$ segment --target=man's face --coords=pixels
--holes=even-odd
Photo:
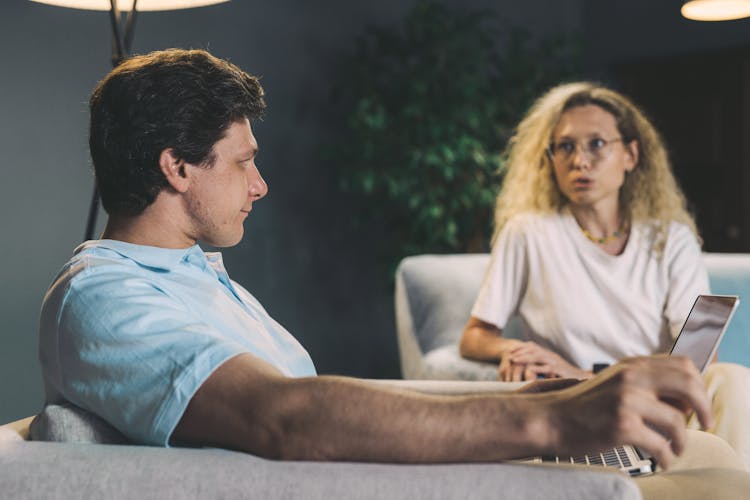
[[[255,163],[258,147],[248,120],[245,119],[234,123],[228,128],[225,136],[212,146],[215,159],[213,167],[185,164],[194,178],[186,197],[187,209],[191,223],[189,236],[195,240],[200,240],[217,247],[228,247],[239,243],[244,233],[243,222],[251,210],[253,202],[265,196],[268,188]]]

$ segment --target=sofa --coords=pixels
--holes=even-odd
[[[476,297],[489,261],[489,254],[449,254],[445,255],[421,255],[404,258],[396,271],[395,302],[397,335],[403,378],[410,379],[469,380],[497,380],[497,364],[464,360],[458,352],[458,343]],[[703,260],[707,268],[712,292],[718,294],[740,295],[740,304],[719,347],[719,360],[741,364],[750,367],[750,300],[750,254],[733,254],[703,253]],[[520,338],[520,320],[513,318],[504,330],[504,337]]]
[[[209,448],[161,448],[121,443],[121,436],[104,422],[74,407],[52,407],[46,409],[34,422],[38,434],[63,432],[67,442],[30,440],[32,418],[0,426],[0,497],[7,500],[26,499],[190,499],[197,498],[328,499],[381,499],[395,500],[471,498],[476,499],[647,499],[744,499],[750,490],[750,474],[741,469],[734,451],[720,439],[705,433],[689,431],[687,450],[672,470],[633,479],[616,470],[572,465],[544,465],[513,462],[482,464],[395,464],[274,461],[235,451]],[[459,395],[508,389],[498,382],[434,381],[378,381],[369,382],[397,390]]]
[[[418,465],[273,461],[234,451],[214,449],[162,448],[122,444],[121,436],[104,422],[74,407],[51,406],[34,420],[30,418],[0,427],[0,499],[54,498],[163,499],[217,498],[310,499],[354,499],[485,498],[533,498],[539,495],[549,499],[578,498],[638,499],[642,496],[636,485],[623,474],[599,469],[582,469],[578,467],[540,466],[514,463],[480,464]],[[448,383],[396,381],[372,381],[373,384],[423,392],[460,394],[496,390],[496,382],[466,382]],[[33,433],[37,439],[63,439],[67,442],[28,440]]]

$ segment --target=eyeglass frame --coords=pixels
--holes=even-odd
[[[572,157],[580,148],[583,153],[587,154],[589,158],[596,161],[601,160],[602,156],[597,156],[597,153],[592,151],[589,146],[584,146],[581,141],[575,140],[577,141],[567,141],[575,143],[575,149],[567,154],[567,157],[562,161],[569,162]],[[604,139],[600,137],[595,137],[588,140],[589,144],[594,141],[602,141],[605,143],[598,149],[601,150],[613,143],[620,142],[624,145],[627,143],[623,136],[619,136],[611,139]],[[560,143],[565,141],[558,141],[557,143],[551,142],[545,150],[550,161],[554,164],[555,162],[555,150]]]

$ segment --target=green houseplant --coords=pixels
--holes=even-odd
[[[577,46],[571,39],[555,38],[536,40],[520,30],[501,31],[495,12],[450,8],[431,1],[418,1],[400,25],[394,28],[372,28],[358,39],[355,49],[343,59],[339,84],[340,106],[346,122],[346,132],[334,149],[342,189],[364,198],[358,221],[380,220],[386,229],[384,251],[392,267],[405,255],[430,252],[474,252],[488,249],[493,203],[501,181],[502,152],[518,119],[534,97],[549,86],[576,75]]]

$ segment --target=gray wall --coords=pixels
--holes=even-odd
[[[335,127],[326,121],[325,106],[333,86],[329,76],[336,58],[368,24],[390,25],[400,19],[413,2],[398,0],[361,1],[235,0],[227,4],[193,10],[141,14],[137,23],[134,53],[169,47],[206,48],[261,77],[267,92],[268,110],[265,120],[254,127],[261,149],[259,164],[271,190],[267,198],[257,205],[247,223],[245,241],[223,253],[230,273],[263,301],[270,313],[296,335],[309,350],[320,372],[384,378],[399,376],[389,277],[383,275],[368,242],[374,235],[350,229],[346,199],[337,193],[333,170],[318,158],[319,145],[334,139]],[[36,351],[38,309],[48,284],[82,238],[92,183],[87,150],[87,98],[94,85],[109,70],[110,44],[107,14],[59,8],[20,0],[4,3],[0,13],[0,130],[0,231],[5,258],[0,270],[0,423],[37,412],[44,400]],[[576,30],[581,16],[579,0],[562,5],[556,0],[514,1],[452,0],[445,3],[496,7],[513,24],[522,24],[543,32]]]
[[[750,47],[750,19],[719,22],[701,22],[685,19],[679,13],[682,0],[584,0],[582,24],[588,48],[588,61],[594,73],[614,63],[666,56],[718,50],[733,47]]]

